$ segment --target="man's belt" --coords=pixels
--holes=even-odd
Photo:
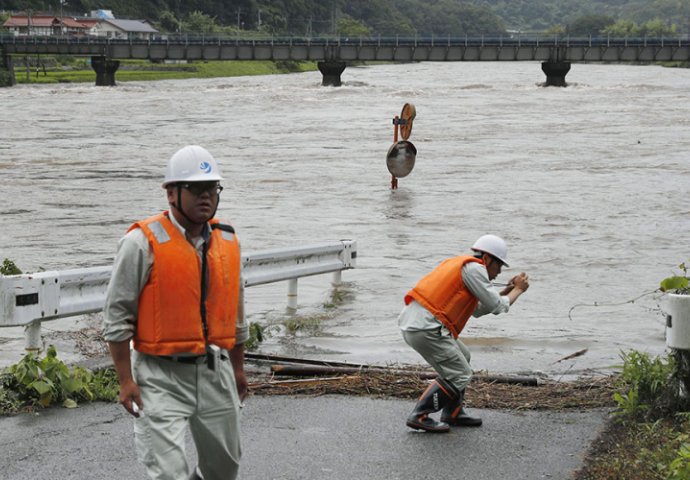
[[[207,356],[205,355],[192,356],[178,355],[172,356],[156,356],[158,358],[179,363],[188,364],[205,364],[207,361]],[[220,356],[221,360],[229,360],[229,355],[225,349],[223,349]]]

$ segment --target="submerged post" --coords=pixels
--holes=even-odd
[[[14,72],[14,68],[13,64],[12,57],[4,52],[4,50],[0,49],[0,57],[2,60],[0,63],[0,87],[8,87],[12,86],[16,84],[16,80]]]
[[[323,75],[322,86],[342,86],[341,75],[346,67],[346,63],[339,61],[325,61],[323,62],[318,62],[317,66],[319,70]]]
[[[120,61],[109,59],[103,56],[95,56],[91,58],[91,65],[96,73],[96,86],[115,86],[115,73],[119,67]]]
[[[563,87],[567,86],[565,78],[570,69],[571,65],[570,62],[559,62],[549,61],[547,62],[542,62],[541,67],[547,78],[544,86],[554,86]]]
[[[298,281],[297,277],[292,279],[288,280],[288,305],[287,307],[289,311],[293,312],[297,310]]]

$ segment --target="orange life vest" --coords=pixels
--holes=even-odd
[[[201,262],[196,250],[169,218],[167,211],[134,224],[130,229],[140,228],[148,239],[154,258],[149,280],[140,294],[134,348],[141,352],[154,355],[172,355],[185,352],[201,355],[205,353],[205,342],[201,312]],[[207,275],[206,320],[208,328],[208,343],[230,350],[235,345],[240,279],[240,248],[233,228],[214,219],[209,222],[212,228],[207,255]]]
[[[462,267],[469,262],[476,262],[485,265],[481,260],[471,256],[458,256],[443,261],[431,272],[422,278],[413,289],[409,291],[405,297],[405,304],[409,304],[413,300],[418,302],[448,328],[454,338],[457,338],[479,303],[476,297],[466,288],[462,279]]]

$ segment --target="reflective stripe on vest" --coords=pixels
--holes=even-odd
[[[405,297],[405,303],[408,304],[414,299],[437,318],[452,334],[455,339],[464,328],[467,322],[479,303],[475,296],[466,288],[462,279],[462,267],[469,262],[475,262],[485,265],[481,260],[471,256],[458,256],[444,261],[431,272],[422,278],[413,289],[409,291]]]
[[[200,311],[201,293],[201,261],[196,250],[168,218],[168,212],[163,213],[136,223],[129,229],[140,228],[147,238],[153,253],[154,259],[148,283],[143,288],[139,299],[136,334],[134,338],[134,348],[144,353],[156,355],[170,355],[186,352],[200,355],[205,353],[205,342]],[[236,326],[240,280],[240,255],[239,244],[230,226],[225,230],[212,227],[207,257],[208,277],[206,308],[209,343],[231,350],[235,344]],[[220,224],[216,219],[210,221],[212,226]]]

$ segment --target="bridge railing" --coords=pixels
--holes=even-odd
[[[441,46],[445,45],[462,46],[513,46],[530,45],[553,46],[639,46],[690,45],[690,39],[687,34],[633,37],[615,37],[608,35],[571,36],[567,35],[524,34],[460,36],[446,35],[392,36],[292,36],[255,35],[244,37],[187,33],[188,34],[162,34],[148,39],[134,38],[123,39],[92,36],[31,36],[7,34],[0,34],[0,44],[47,45],[155,45],[178,44],[203,45],[259,45],[263,44],[280,45],[406,45]]]
[[[41,272],[11,276],[0,276],[0,327],[25,326],[25,343],[27,351],[35,351],[41,348],[40,330],[42,322],[101,311],[104,305],[106,293],[112,270],[111,266]],[[297,283],[299,278],[329,273],[333,274],[332,284],[340,284],[343,270],[355,268],[357,255],[356,242],[351,240],[342,241],[292,248],[271,249],[242,255],[242,279],[245,287],[284,281],[288,281],[288,308],[294,311],[297,307]]]

